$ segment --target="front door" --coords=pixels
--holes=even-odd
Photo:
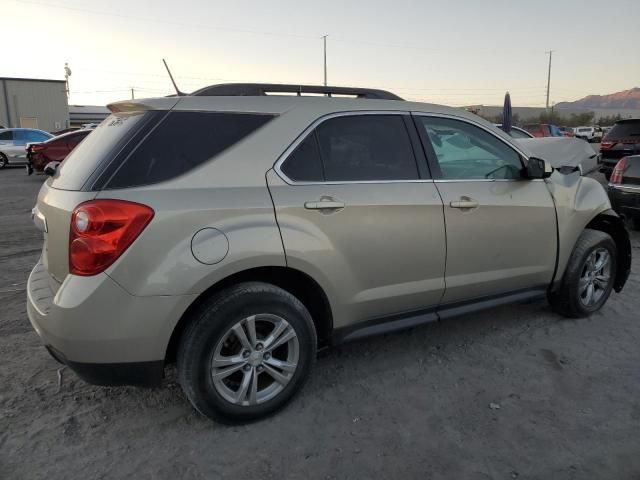
[[[358,113],[327,118],[307,132],[276,167],[278,174],[271,170],[267,177],[289,266],[306,272],[316,279],[331,297],[335,328],[365,320],[437,306],[444,292],[445,238],[442,203],[434,183],[427,175],[426,163],[409,116],[398,113],[372,114]]]
[[[526,179],[523,175],[523,159],[516,149],[486,128],[460,118],[413,115],[430,156],[432,170],[437,188],[443,199],[447,239],[446,289],[442,303],[444,304],[532,288],[547,287],[553,278],[557,249],[556,218],[553,200],[544,181]]]

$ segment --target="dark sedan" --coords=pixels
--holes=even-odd
[[[602,165],[601,170],[605,175],[607,179],[609,179],[616,164],[622,157],[634,155],[640,155],[640,119],[627,119],[618,121],[602,140],[600,147],[602,158]]]
[[[640,230],[640,154],[624,157],[618,161],[611,174],[608,191],[610,200],[615,211],[628,219],[635,230]]]

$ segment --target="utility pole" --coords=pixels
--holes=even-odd
[[[131,87],[131,98],[132,100],[135,99],[134,92],[134,87]]]
[[[546,94],[546,109],[548,112],[549,108],[550,84],[551,72],[552,56],[552,52],[553,54],[554,50],[551,50],[547,52],[544,52],[549,54],[548,75],[547,89]]]
[[[67,102],[69,100],[69,96],[70,92],[69,87],[69,78],[71,75],[71,70],[66,61],[65,63],[64,69],[65,73],[66,91],[67,98]]]
[[[327,39],[328,35],[323,35],[321,38],[323,39],[324,55],[324,86],[327,86]]]

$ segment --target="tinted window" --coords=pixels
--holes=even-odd
[[[48,135],[42,132],[32,131],[25,131],[25,140],[28,142],[41,142],[50,138]]]
[[[84,133],[80,134],[76,134],[72,135],[67,138],[67,142],[70,147],[73,148],[81,141],[84,140],[88,133]]]
[[[256,114],[204,112],[170,112],[125,161],[108,183],[107,188],[121,188],[154,183],[166,180],[184,173],[210,159],[239,141],[269,121],[273,116]],[[80,148],[88,142],[83,142]]]
[[[640,120],[635,121],[628,121],[616,123],[608,134],[607,133],[608,138],[621,139],[631,137],[640,137]]]
[[[3,131],[5,132],[0,132],[0,141],[12,141],[13,139],[13,131]]]
[[[80,190],[102,162],[112,159],[118,146],[132,135],[132,132],[144,123],[144,119],[148,116],[153,117],[157,112],[125,112],[111,115],[97,127],[89,137],[75,148],[58,169],[51,185],[55,188],[66,190]]]
[[[402,117],[398,115],[356,115],[333,118],[326,121],[317,128],[317,134],[326,181],[361,181],[418,179],[419,175],[409,136]]]
[[[522,164],[518,153],[503,142],[488,132],[466,122],[444,118],[418,117],[425,129],[435,152],[442,179],[517,179],[521,177]]]
[[[296,181],[321,181],[324,179],[318,146],[315,133],[313,131],[294,151],[281,166],[281,171],[290,179]]]

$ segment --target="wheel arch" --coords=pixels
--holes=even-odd
[[[177,348],[182,335],[188,325],[193,312],[199,308],[203,303],[217,293],[232,285],[249,281],[259,281],[275,285],[289,292],[301,301],[309,311],[313,320],[318,338],[319,347],[328,345],[333,328],[333,317],[330,302],[323,288],[309,275],[299,270],[290,267],[274,266],[262,266],[241,271],[230,275],[212,285],[199,295],[188,307],[174,327],[165,354],[165,363],[171,363],[175,361]]]
[[[603,212],[597,215],[587,224],[585,228],[601,231],[610,235],[616,244],[617,250],[617,262],[616,277],[614,283],[614,290],[620,293],[630,274],[631,264],[631,245],[628,232],[627,231],[623,219],[610,209]]]

